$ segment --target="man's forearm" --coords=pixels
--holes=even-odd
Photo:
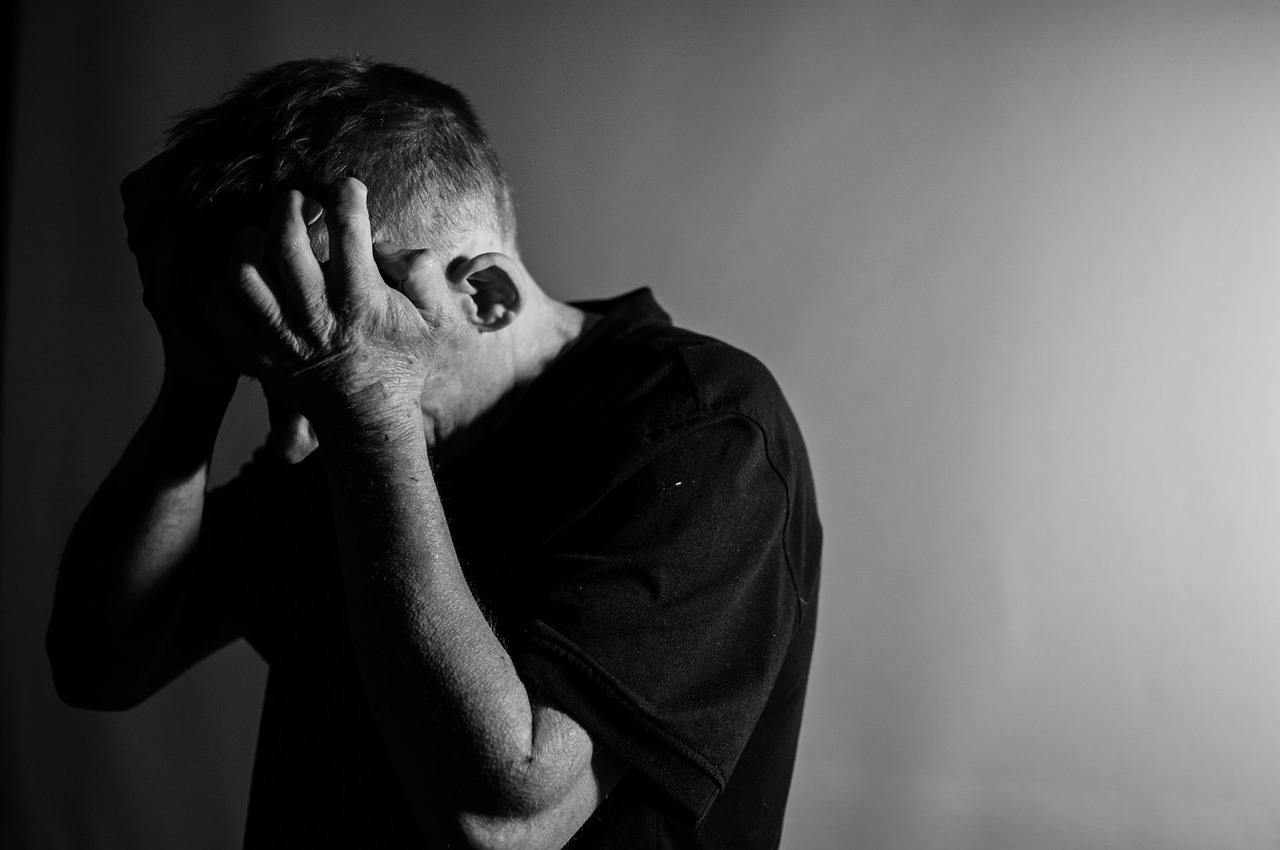
[[[55,681],[63,698],[74,704],[105,708],[127,707],[149,694],[173,673],[165,669],[178,647],[166,641],[188,584],[199,535],[211,450],[234,385],[198,386],[167,378],[153,409],[77,522],[63,555],[47,640]]]
[[[463,735],[452,745],[466,751],[470,768],[482,774],[500,773],[505,762],[529,755],[531,722],[528,699],[508,656],[471,595],[458,563],[430,468],[420,414],[411,409],[394,421],[359,427],[341,436],[321,432],[320,439],[334,504],[351,619],[366,688],[374,693],[396,735],[419,737],[421,745],[438,748],[417,710],[429,706],[447,727]]]
[[[555,726],[559,713],[533,706],[510,658],[472,597],[456,557],[430,468],[420,417],[415,408],[377,426],[319,435],[335,508],[353,636],[369,702],[420,820],[430,816],[428,798],[452,797],[450,809],[436,816],[480,815],[484,823],[583,806],[578,822],[597,804],[590,741],[576,724],[564,723],[581,737],[573,742]]]

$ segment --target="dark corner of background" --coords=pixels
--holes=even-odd
[[[8,259],[12,198],[15,97],[19,41],[18,32],[21,21],[21,0],[0,5],[0,43],[4,49],[0,51],[0,91],[0,375],[4,375],[4,348],[3,343],[6,324],[9,283],[9,270]],[[0,438],[3,435],[4,389],[0,386]]]
[[[16,102],[17,53],[19,42],[18,29],[21,21],[20,0],[0,5],[0,448],[2,446],[6,388],[3,383],[9,282],[8,259],[12,205],[14,131]],[[7,769],[0,784],[0,823],[14,823],[15,795],[10,773]],[[10,737],[6,730],[0,736],[0,756],[6,764],[11,764]],[[10,695],[0,693],[0,702],[9,703]],[[4,592],[3,577],[0,573],[0,596]],[[9,712],[2,712],[6,722]]]
[[[0,4],[0,91],[0,460],[3,456],[5,399],[8,388],[4,385],[8,295],[9,289],[9,257],[10,225],[13,204],[12,191],[15,164],[13,158],[16,102],[17,55],[19,43],[18,31],[21,21],[21,0]],[[3,580],[0,576],[0,593],[3,593]]]

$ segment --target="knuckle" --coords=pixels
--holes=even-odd
[[[305,259],[310,250],[310,244],[308,240],[299,238],[298,234],[291,230],[278,231],[274,240],[273,250],[277,257],[289,264]]]
[[[363,218],[362,214],[360,210],[349,205],[343,205],[338,209],[336,217],[337,222],[344,233],[348,233],[361,227]]]
[[[292,259],[304,256],[310,245],[305,226],[301,222],[301,207],[303,196],[295,190],[290,190],[277,198],[271,230],[272,249],[279,257]]]
[[[235,290],[242,294],[247,294],[252,290],[256,283],[256,279],[258,275],[256,268],[252,264],[245,262],[236,264],[235,273],[232,277],[232,283]]]

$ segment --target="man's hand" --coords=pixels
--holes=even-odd
[[[216,290],[210,307],[212,322],[244,369],[257,377],[322,430],[327,425],[378,424],[390,415],[417,407],[439,341],[447,329],[447,286],[439,259],[427,250],[408,250],[372,241],[364,184],[349,178],[334,182],[326,209],[297,191],[287,191],[277,198],[268,230],[251,226],[239,232],[232,247],[231,269],[225,286]],[[312,249],[307,229],[323,213],[331,251],[328,263],[320,263]]]
[[[171,151],[166,150],[126,177],[121,185],[129,247],[136,260],[143,288],[143,300],[162,337],[167,377],[205,388],[217,388],[229,397],[238,376],[235,368],[220,352],[203,314],[203,301],[216,276],[217,260],[193,248],[192,233],[184,233],[183,222],[190,226],[190,215],[183,215],[178,199],[178,190],[185,172]]]

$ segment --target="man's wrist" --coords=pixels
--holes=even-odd
[[[352,394],[343,396],[341,402],[330,406],[330,410],[317,412],[311,419],[321,445],[328,449],[368,449],[381,450],[420,438],[423,432],[423,421],[419,400],[406,392],[399,392],[382,383],[374,383]]]

